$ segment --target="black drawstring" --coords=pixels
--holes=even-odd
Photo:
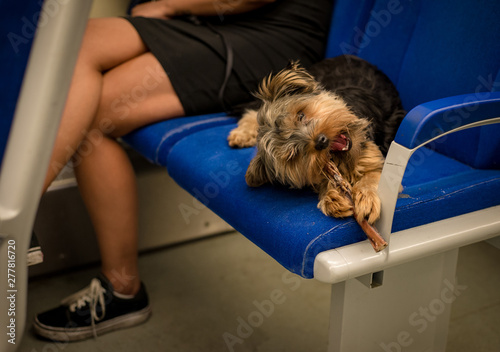
[[[220,35],[226,51],[226,63],[224,79],[219,91],[218,98],[221,105],[225,112],[229,112],[229,110],[226,106],[224,102],[224,93],[230,77],[233,66],[234,55],[233,52],[232,47],[230,43],[226,37],[222,34],[217,31],[210,25],[207,26]]]

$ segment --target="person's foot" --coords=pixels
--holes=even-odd
[[[108,332],[137,325],[147,320],[151,314],[147,293],[142,282],[139,292],[134,296],[129,298],[114,292],[112,285],[104,276],[100,275],[92,280],[88,287],[64,299],[58,307],[37,315],[34,324],[34,332],[41,336],[56,341],[76,341],[98,336]]]
[[[32,232],[31,241],[30,240],[30,245],[27,256],[27,265],[30,266],[38,264],[43,262],[43,254],[41,248],[41,247],[36,236],[34,232]]]

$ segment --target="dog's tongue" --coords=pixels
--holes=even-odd
[[[333,152],[340,151],[347,151],[349,150],[351,146],[349,137],[344,134],[340,134],[333,140],[330,146],[330,150]]]

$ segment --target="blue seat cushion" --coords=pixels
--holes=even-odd
[[[234,117],[229,117],[222,113],[210,114],[170,119],[143,127],[132,132],[122,138],[126,143],[130,145],[153,163],[165,166],[170,150],[175,143],[187,136],[198,131],[209,128],[229,124],[234,124],[236,120]]]
[[[306,278],[312,278],[315,257],[320,252],[365,240],[365,236],[353,218],[337,219],[323,215],[316,207],[318,200],[317,195],[308,189],[292,190],[285,187],[268,185],[257,188],[247,187],[244,177],[247,167],[254,154],[254,148],[233,149],[228,146],[226,137],[235,124],[201,130],[181,140],[171,148],[166,165],[170,175],[178,184],[192,194],[204,205],[208,207],[289,270]],[[393,232],[500,204],[500,170],[478,170],[426,148],[417,151],[410,161],[404,180],[404,197],[398,200],[393,227]],[[180,204],[179,209],[186,222],[196,216],[201,204]]]
[[[500,86],[500,42],[497,37],[500,32],[500,1],[487,0],[481,6],[477,6],[477,1],[467,0],[414,1],[410,0],[393,1],[377,0],[365,0],[357,2],[346,0],[336,1],[328,44],[327,55],[354,54],[378,66],[395,84],[399,92],[404,106],[408,111],[419,104],[446,97],[464,94],[476,94],[477,99],[487,99],[492,91],[498,91]],[[500,168],[500,144],[497,137],[500,132],[499,126],[464,131],[450,136],[446,142],[435,146],[440,152],[477,168]],[[472,110],[464,109],[447,118],[459,122],[466,121]],[[468,147],[463,149],[464,141],[467,141]]]

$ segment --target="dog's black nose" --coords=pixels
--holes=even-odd
[[[327,148],[329,146],[330,142],[327,136],[323,134],[317,135],[315,148],[317,150],[323,150]]]

